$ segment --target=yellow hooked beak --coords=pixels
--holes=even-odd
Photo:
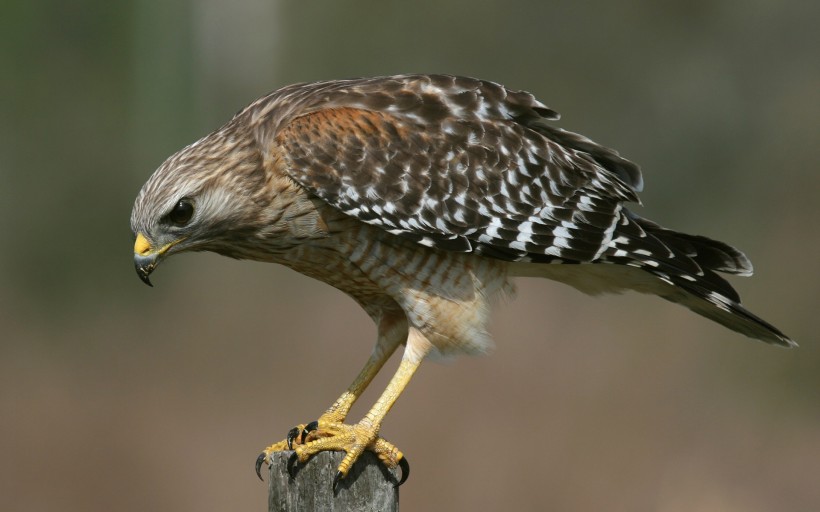
[[[134,258],[136,271],[141,280],[149,286],[153,286],[149,280],[149,276],[156,267],[160,259],[168,249],[185,239],[182,238],[167,244],[158,250],[154,250],[150,243],[142,233],[138,233],[135,241],[134,250]]]
[[[136,239],[135,243],[134,250],[135,255],[146,256],[151,253],[151,245],[142,233],[138,233]]]

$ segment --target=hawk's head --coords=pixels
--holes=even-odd
[[[183,149],[166,160],[143,186],[135,202],[131,217],[131,227],[135,237],[134,256],[137,273],[146,284],[150,285],[149,276],[162,259],[179,252],[208,250],[240,258],[241,244],[258,226],[265,202],[266,180],[262,158],[253,138],[239,136],[230,124],[224,128]]]

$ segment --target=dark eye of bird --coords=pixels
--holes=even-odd
[[[174,224],[178,226],[184,226],[191,220],[194,210],[193,204],[188,199],[182,199],[175,205],[168,215],[168,219]]]

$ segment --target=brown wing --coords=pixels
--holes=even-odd
[[[555,260],[592,261],[602,254],[622,213],[622,202],[636,200],[641,178],[636,166],[587,139],[547,125],[558,116],[527,93],[509,91],[494,83],[451,77],[412,76],[339,83],[317,85],[310,95],[297,87],[284,93],[297,98],[304,111],[297,112],[292,101],[290,119],[280,119],[274,142],[290,163],[289,174],[295,181],[342,212],[428,246],[457,251],[471,251],[509,260],[551,261]],[[283,105],[285,100],[268,98]]]

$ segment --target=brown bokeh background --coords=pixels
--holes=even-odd
[[[266,488],[252,473],[256,454],[296,423],[314,419],[348,384],[369,353],[375,329],[355,304],[341,293],[278,266],[186,254],[163,264],[149,290],[133,274],[128,214],[140,185],[165,157],[220,125],[244,105],[271,89],[297,81],[407,72],[444,72],[479,76],[531,91],[564,115],[562,126],[587,135],[643,165],[647,186],[639,212],[668,226],[729,241],[748,252],[758,271],[753,279],[733,279],[746,304],[802,343],[790,352],[750,341],[660,299],[634,295],[593,299],[550,281],[521,280],[517,299],[497,308],[493,328],[498,347],[489,357],[425,364],[387,419],[382,432],[407,454],[414,470],[401,495],[403,510],[807,511],[820,509],[820,353],[815,327],[820,298],[818,181],[820,106],[819,3],[800,0],[633,2],[449,1],[391,2],[160,1],[44,0],[0,5],[0,511],[266,510]],[[351,415],[356,420],[378,394],[371,389]]]

